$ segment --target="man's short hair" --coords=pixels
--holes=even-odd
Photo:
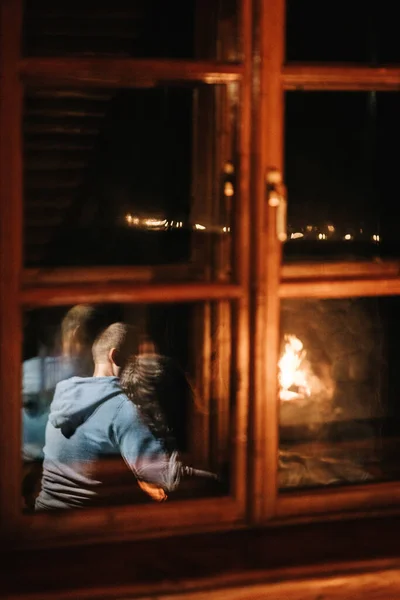
[[[95,306],[87,304],[80,304],[72,307],[66,314],[61,325],[62,340],[68,340],[71,336],[84,347],[91,348],[95,340],[110,323],[107,319],[105,312]]]
[[[123,323],[113,323],[102,332],[95,342],[92,349],[94,362],[99,364],[108,360],[109,352],[113,349],[117,350],[118,366],[122,366],[131,356],[136,354],[138,350],[138,336],[135,328]]]

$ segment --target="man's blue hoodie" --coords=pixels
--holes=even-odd
[[[168,456],[141,419],[137,407],[123,394],[117,377],[73,377],[57,385],[47,425],[41,491],[36,501],[36,510],[72,508],[96,505],[107,485],[102,467],[103,460],[120,455],[137,478],[158,485],[168,492],[178,485],[181,465],[177,460],[176,453]]]

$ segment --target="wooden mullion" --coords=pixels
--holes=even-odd
[[[250,171],[251,163],[250,159],[252,103],[252,36],[251,32],[252,24],[252,6],[250,0],[242,0],[240,18],[242,37],[242,47],[244,58],[245,74],[240,87],[240,108],[238,114],[239,125],[237,129],[239,160],[239,171],[237,179],[234,200],[233,231],[235,235],[232,251],[232,256],[235,278],[245,286],[249,286],[250,276],[250,226],[251,222],[250,213],[251,209],[250,190]]]
[[[400,277],[369,278],[356,279],[335,278],[315,280],[302,280],[282,281],[279,287],[279,295],[281,299],[304,298],[335,298],[400,295]]]
[[[31,307],[50,306],[59,306],[87,302],[99,303],[104,302],[133,303],[142,303],[146,302],[153,303],[192,302],[204,300],[226,300],[239,298],[244,294],[241,286],[230,284],[194,283],[168,284],[150,284],[136,285],[123,283],[117,284],[88,284],[83,283],[79,284],[39,287],[35,286],[22,288],[18,299],[22,305]]]
[[[392,507],[398,509],[400,502],[400,482],[383,482],[349,486],[333,489],[307,490],[279,495],[277,504],[276,519],[297,519],[305,516],[310,520],[317,519],[330,513],[343,516],[346,512],[355,512],[360,514],[372,509],[383,510]]]
[[[210,395],[212,375],[211,370],[211,303],[206,303],[196,307],[193,313],[194,321],[191,334],[192,345],[198,349],[193,358],[192,370],[195,378],[191,381],[194,393],[194,401],[190,407],[190,415],[189,420],[190,428],[188,437],[190,461],[204,469],[209,468],[210,462]]]
[[[95,283],[113,283],[129,282],[133,284],[138,283],[186,281],[205,281],[205,268],[188,263],[180,264],[153,266],[117,266],[73,267],[29,268],[23,270],[22,281],[23,286],[28,287],[47,285],[52,285],[90,282]]]
[[[305,64],[295,64],[291,63],[282,68],[281,77],[282,84],[285,90],[346,90],[350,91],[365,90],[390,91],[400,91],[400,66],[375,67],[351,65],[327,65]]]
[[[277,377],[276,368],[278,357],[279,333],[279,300],[278,293],[280,276],[281,246],[276,237],[276,209],[267,206],[265,176],[268,168],[276,168],[282,171],[283,165],[283,89],[281,83],[281,69],[284,53],[285,0],[262,0],[259,4],[260,13],[255,17],[254,22],[258,36],[255,52],[255,77],[259,84],[259,93],[254,100],[260,104],[254,117],[254,186],[252,194],[255,198],[252,219],[254,225],[253,266],[252,276],[255,290],[254,303],[252,309],[252,335],[254,370],[250,396],[252,401],[252,437],[254,441],[252,468],[252,519],[257,522],[271,518],[274,514],[277,495],[278,429]]]
[[[212,340],[211,338],[213,360],[211,366],[212,375],[211,388],[212,411],[211,452],[212,467],[218,472],[229,462],[232,454],[229,442],[231,431],[230,427],[231,423],[231,392],[230,388],[232,364],[231,355],[233,343],[232,328],[233,322],[231,318],[232,307],[230,303],[222,302],[212,306]]]
[[[366,277],[395,277],[400,275],[400,260],[393,260],[387,261],[377,260],[372,262],[354,261],[312,262],[284,263],[281,269],[281,281],[286,282],[304,279],[308,280],[311,279],[335,279],[340,278],[344,279]]]
[[[243,64],[213,61],[134,59],[129,58],[117,59],[104,58],[100,59],[74,58],[24,58],[19,61],[19,71],[24,83],[54,87],[69,85],[81,85],[93,87],[121,87],[152,86],[162,82],[199,82],[209,84],[224,84],[240,80],[245,72]]]
[[[249,408],[253,401],[250,397],[250,298],[251,278],[250,271],[251,257],[250,246],[251,208],[252,204],[250,191],[252,92],[253,75],[252,68],[253,38],[252,32],[255,0],[240,0],[239,26],[241,41],[241,54],[244,59],[244,76],[240,88],[240,108],[237,114],[239,125],[237,129],[239,156],[239,173],[236,177],[236,187],[234,199],[234,213],[232,217],[233,235],[231,245],[231,253],[233,265],[234,280],[239,282],[245,293],[236,306],[230,309],[232,356],[232,376],[230,395],[235,398],[235,406],[230,418],[232,442],[230,446],[235,466],[231,488],[240,507],[248,509],[252,500],[252,481],[249,464],[252,472],[255,455],[250,452],[249,435],[250,413]]]

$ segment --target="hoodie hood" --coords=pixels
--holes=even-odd
[[[118,377],[73,377],[59,383],[56,388],[55,395],[51,407],[49,418],[50,423],[56,428],[61,429],[64,437],[71,437],[79,426],[86,421],[99,406],[108,400],[122,393]]]

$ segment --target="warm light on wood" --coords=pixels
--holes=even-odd
[[[228,83],[240,80],[244,73],[244,65],[218,62],[172,60],[132,59],[127,58],[117,59],[103,58],[99,59],[73,58],[24,58],[19,61],[19,72],[24,82],[28,84],[38,84],[56,86],[66,84],[91,86],[124,87],[151,86],[159,82],[171,81],[178,82],[190,81],[194,82],[198,81],[208,84],[219,84]]]
[[[283,86],[285,90],[353,90],[400,91],[400,69],[398,66],[388,67],[377,67],[342,65],[288,64],[283,68],[281,77]]]

